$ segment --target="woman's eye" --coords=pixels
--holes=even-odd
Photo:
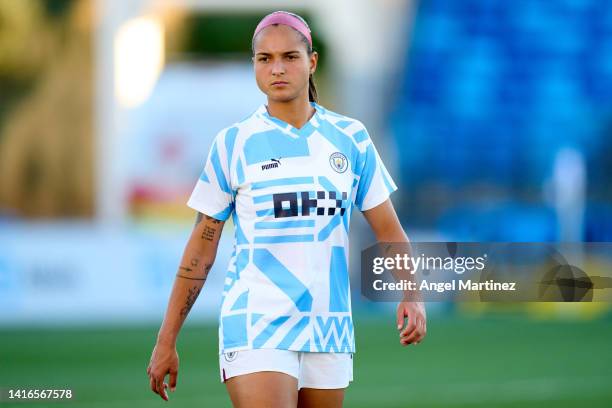
[[[259,57],[258,60],[260,62],[267,62],[268,58],[266,57]]]
[[[289,60],[293,60],[297,58],[298,57],[294,55],[290,55],[287,57]]]

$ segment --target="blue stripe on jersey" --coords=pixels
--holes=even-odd
[[[274,334],[278,329],[283,324],[288,320],[290,316],[281,316],[270,322],[266,328],[253,340],[253,348],[260,348],[265,345],[265,344]]]
[[[227,164],[228,170],[231,166],[233,155],[234,146],[237,134],[238,134],[238,127],[231,127],[227,132],[225,136],[225,143],[227,155]]]
[[[348,235],[350,224],[350,219],[352,211],[352,206],[353,208],[352,202],[349,202],[349,204],[343,216],[342,217],[343,224],[345,229]]]
[[[317,316],[316,321],[321,331],[322,339],[329,339],[326,345],[321,344],[320,351],[331,352],[329,351],[338,352],[341,350],[350,351],[349,341],[352,335],[350,316],[341,317],[341,321],[337,316],[328,317],[324,322],[322,316]],[[340,347],[336,342],[336,337],[332,336],[328,336],[332,326],[332,324],[336,328],[337,338],[341,343]],[[347,330],[345,332],[345,326]]]
[[[319,176],[318,178],[319,184],[328,191],[339,191],[327,177],[323,176]]]
[[[353,136],[356,142],[359,143],[363,142],[363,141],[367,140],[368,136],[367,132],[363,129],[354,134]]]
[[[290,185],[305,184],[310,184],[314,183],[314,177],[291,177],[289,178],[284,178],[268,180],[267,181],[255,182],[252,183],[252,188],[253,190],[266,188],[269,187]]]
[[[334,229],[339,225],[340,225],[342,220],[340,214],[337,214],[333,216],[329,222],[325,227],[321,229],[318,235],[318,241],[325,241],[329,236]]]
[[[232,214],[232,218],[234,223],[236,244],[240,245],[241,244],[247,244],[249,243],[241,227],[239,219],[235,210]]]
[[[240,279],[240,274],[244,269],[248,263],[249,261],[249,250],[247,249],[242,249],[238,254],[236,258],[236,279]]]
[[[347,128],[349,126],[354,122],[346,120],[337,121],[335,125],[343,129]]]
[[[348,301],[348,287],[349,283],[348,270],[344,248],[340,246],[334,246],[332,249],[330,266],[329,285],[329,312],[349,312]]]
[[[382,173],[384,182],[387,188],[389,193],[392,193],[394,190],[393,186],[392,186],[388,175],[386,171],[385,172],[381,166],[380,172]]]
[[[254,238],[254,243],[280,243],[303,242],[314,242],[314,235],[310,234],[304,235],[288,235],[266,236],[259,236]]]
[[[264,315],[260,313],[252,313],[251,316],[251,324],[252,326],[255,325],[258,320]]]
[[[254,249],[253,258],[253,262],[261,272],[265,275],[282,291],[292,300],[300,312],[309,312],[312,308],[312,295],[306,286],[270,252],[265,249]]]
[[[259,217],[274,216],[274,208],[269,209],[256,210],[256,216]],[[314,207],[309,207],[308,212],[310,213],[309,214],[305,216],[310,216],[312,212],[316,210],[316,208]],[[302,214],[302,206],[301,204],[297,206],[297,210],[298,214]],[[284,208],[287,209],[289,208]]]
[[[210,183],[210,181],[206,173],[206,170],[204,169],[201,174],[199,179],[205,182]]]
[[[274,229],[291,228],[312,227],[316,224],[314,220],[301,220],[299,221],[288,221],[266,222],[256,222],[254,225],[255,229]]]
[[[287,129],[291,126],[289,124],[273,116],[269,115],[266,108],[262,113],[265,117],[266,118],[271,121],[279,127],[283,129]]]
[[[360,178],[355,202],[360,209],[366,196],[369,190],[374,174],[376,170],[376,156],[372,145],[368,145],[366,152],[365,164]]]
[[[233,209],[233,204],[231,204],[223,210],[211,216],[212,217],[219,220],[223,221],[227,220]]]
[[[217,143],[215,141],[211,155],[211,159],[217,180],[220,187],[222,191],[231,195],[231,191],[229,187],[227,179],[222,168],[217,147]]]
[[[305,123],[302,128],[298,129],[294,128],[292,128],[292,132],[298,135],[306,138],[313,134],[316,129],[314,125],[309,121],[310,122]]]
[[[308,339],[304,344],[299,350],[299,351],[306,352],[310,352],[310,339]]]
[[[307,326],[310,320],[309,316],[304,316],[292,327],[281,341],[276,348],[281,349],[288,349],[293,343],[299,335]]]
[[[274,200],[273,199],[273,195],[271,194],[265,194],[267,195],[255,196],[253,198],[253,203],[255,204],[259,204],[265,202]]]
[[[318,331],[316,328],[313,332],[314,342],[318,353],[319,352],[323,352],[322,344],[318,335]]]
[[[244,172],[241,158],[239,158],[237,162],[237,166],[236,168],[238,180],[238,184],[242,184],[244,181]]]
[[[352,138],[344,133],[334,125],[328,121],[322,121],[319,133],[340,151],[347,155],[347,159],[349,160],[350,170],[354,173],[358,172],[360,167],[360,153]]]
[[[229,282],[226,282],[224,286],[224,291],[229,291],[237,280],[237,275],[235,272],[229,271],[226,274],[226,281],[229,280]]]
[[[237,310],[245,309],[247,308],[248,296],[249,291],[247,290],[241,294],[237,299],[231,308],[232,311]]]
[[[259,210],[256,211],[256,216],[259,217],[273,216],[274,214],[274,210],[272,207],[271,209],[267,209]]]
[[[310,155],[307,139],[303,138],[292,139],[281,131],[274,129],[266,131],[252,134],[245,142],[243,150],[247,165],[250,165],[263,162],[268,161],[272,158],[305,157]]]
[[[245,346],[248,344],[246,326],[246,314],[239,314],[237,315],[233,315],[222,317],[223,339],[224,348],[229,348],[241,346]]]

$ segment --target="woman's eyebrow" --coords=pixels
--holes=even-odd
[[[292,54],[296,53],[299,53],[299,51],[297,50],[293,50],[289,51],[286,51],[279,54],[286,55]],[[258,52],[254,55],[268,56],[273,55],[273,53],[265,52]]]

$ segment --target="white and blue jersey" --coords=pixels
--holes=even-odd
[[[248,118],[221,131],[215,138],[204,169],[188,202],[191,208],[220,220],[232,216],[235,229],[235,247],[227,271],[220,317],[219,338],[220,352],[267,348],[314,352],[355,352],[348,271],[348,238],[350,217],[354,205],[363,212],[384,202],[397,187],[384,166],[362,122],[331,112],[312,102],[317,111],[302,128],[298,129],[268,114],[266,106],[262,105]]]

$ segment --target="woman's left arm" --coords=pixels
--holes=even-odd
[[[378,242],[409,243],[408,237],[403,230],[391,201],[388,198],[384,203],[362,212],[368,222],[374,233]],[[400,343],[404,346],[411,344],[417,344],[422,341],[426,334],[426,312],[423,302],[417,301],[403,301],[398,304],[397,311],[397,327],[400,332]],[[404,328],[404,318],[408,318],[407,324]]]

